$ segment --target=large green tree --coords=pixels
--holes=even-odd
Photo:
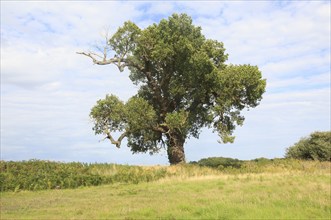
[[[108,39],[102,55],[92,52],[78,52],[81,54],[91,58],[94,64],[102,65],[113,64],[117,66],[121,72],[127,67],[130,72],[129,77],[135,85],[139,86],[138,93],[125,103],[114,95],[107,95],[105,99],[99,100],[92,109],[90,115],[94,122],[94,130],[96,134],[102,134],[119,148],[123,139],[127,138],[129,147],[133,153],[142,152],[154,153],[166,147],[170,164],[175,164],[185,162],[184,144],[186,139],[190,137],[198,138],[201,128],[206,127],[212,128],[220,135],[220,143],[234,142],[233,132],[236,126],[243,124],[244,118],[240,113],[244,108],[253,108],[258,105],[265,90],[266,82],[257,66],[225,64],[228,56],[222,43],[215,40],[207,39],[201,32],[201,28],[193,25],[190,17],[185,14],[173,14],[172,16],[141,30],[137,25],[129,21],[124,23],[113,36]],[[112,136],[116,132],[122,132],[117,140]],[[113,57],[108,57],[108,51],[112,51]]]

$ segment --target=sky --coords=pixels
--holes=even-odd
[[[194,25],[201,26],[203,34],[208,38],[223,42],[229,57],[227,64],[249,64],[258,66],[267,82],[266,92],[259,106],[242,112],[246,119],[243,126],[236,129],[235,134],[236,138],[234,144],[218,144],[219,137],[211,130],[203,129],[199,139],[188,139],[185,144],[186,161],[195,161],[208,157],[231,157],[245,160],[263,157],[268,158],[276,158],[283,157],[286,149],[300,139],[315,131],[330,131],[330,52],[331,21],[330,1],[161,1],[1,1],[1,160],[24,160],[35,159],[67,162],[74,161],[94,163],[115,163],[135,165],[168,165],[166,150],[156,155],[142,154],[132,154],[124,140],[119,150],[108,141],[102,141],[103,137],[94,135],[92,130],[93,124],[89,116],[90,110],[98,100],[104,98],[106,94],[115,94],[124,101],[135,94],[137,90],[128,77],[128,70],[121,72],[113,65],[102,66],[94,65],[89,58],[75,53],[79,51],[95,50],[96,46],[104,42],[104,32],[114,33],[126,21],[131,20],[141,28],[145,28],[175,13],[186,13],[192,17]]]

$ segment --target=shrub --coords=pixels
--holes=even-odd
[[[296,143],[292,146],[288,148],[287,148],[285,156],[287,158],[291,158],[307,160],[308,160],[331,161],[331,132],[314,132],[308,137],[303,138]]]
[[[230,167],[235,168],[240,168],[243,162],[237,159],[221,157],[208,157],[210,158],[205,158],[198,161],[197,164],[201,165],[199,166],[204,166],[221,169]]]
[[[74,188],[82,186],[93,186],[102,184],[102,176],[90,172],[88,164],[78,163],[63,163],[46,161],[32,160],[27,161],[18,162],[8,161],[10,162],[0,161],[0,191],[21,190],[40,190],[45,189],[68,188]]]
[[[0,191],[40,190],[53,189],[58,189],[75,188],[85,186],[97,186],[102,184],[123,183],[134,183],[154,181],[165,177],[167,173],[166,169],[144,169],[143,167],[135,166],[108,164],[97,164],[75,163],[76,162],[68,163],[55,162],[36,160],[31,160],[27,161],[16,162],[12,161],[0,161]]]

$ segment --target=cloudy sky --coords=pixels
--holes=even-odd
[[[283,157],[286,148],[313,131],[330,129],[330,1],[213,1],[209,2],[189,1],[180,2],[108,1],[38,1],[34,2],[20,1],[1,1],[1,160],[19,160],[38,159],[62,161],[101,162],[131,164],[168,164],[166,152],[152,156],[141,154],[132,155],[124,142],[121,149],[117,149],[107,141],[100,141],[103,136],[95,136],[92,130],[92,123],[89,117],[89,111],[98,99],[104,98],[106,94],[113,93],[125,101],[138,90],[129,80],[127,70],[121,73],[113,66],[96,66],[86,57],[76,54],[77,51],[91,50],[103,40],[103,34],[106,29],[113,34],[124,21],[131,20],[142,28],[158,22],[174,13],[186,13],[192,16],[194,24],[202,27],[203,34],[208,38],[224,42],[229,58],[228,63],[258,65],[267,81],[267,90],[261,103],[257,108],[244,112],[246,119],[244,125],[235,131],[236,139],[234,144],[218,144],[218,136],[205,128],[198,139],[189,139],[185,146],[187,160],[191,161],[212,156],[219,156],[246,159]]]

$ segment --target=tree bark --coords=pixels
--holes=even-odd
[[[185,155],[184,148],[185,138],[180,134],[176,132],[170,132],[167,134],[168,142],[168,146],[167,150],[169,162],[172,165],[183,163],[185,163]]]

